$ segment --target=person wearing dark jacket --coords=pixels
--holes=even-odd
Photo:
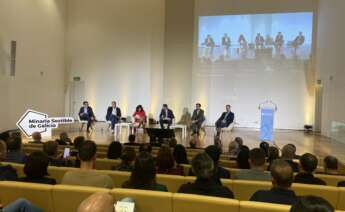
[[[231,112],[231,107],[230,105],[226,105],[226,111],[222,113],[221,117],[219,118],[215,124],[217,132],[217,136],[220,136],[221,129],[224,128],[228,127],[232,122],[233,124],[234,118],[234,114],[235,113]]]
[[[322,185],[326,185],[326,182],[318,178],[314,177],[313,173],[316,169],[318,164],[318,160],[317,157],[312,154],[308,153],[306,153],[302,155],[300,161],[300,171],[295,177],[294,182],[297,183],[307,184]]]
[[[218,183],[214,178],[214,162],[207,153],[200,153],[196,155],[192,161],[192,169],[195,174],[197,178],[194,183],[190,183],[184,184],[179,188],[178,193],[196,194],[201,195],[213,196],[217,197],[230,198],[234,198],[233,192],[228,188]]]
[[[14,168],[10,165],[3,165],[0,163],[0,180],[16,180],[18,176],[17,175],[16,169]],[[3,161],[5,160],[6,156],[7,149],[6,144],[4,141],[0,140],[0,162]]]
[[[121,119],[122,113],[121,115],[121,110],[117,105],[115,101],[112,101],[112,105],[108,107],[106,116],[106,120],[111,122],[111,129],[114,130],[115,124],[117,124]]]

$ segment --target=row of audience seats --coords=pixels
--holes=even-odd
[[[30,183],[3,181],[0,184],[0,200],[3,204],[7,204],[19,198],[25,198],[27,199],[47,212],[57,212],[76,211],[80,203],[89,196],[94,193],[101,192],[105,192],[110,193],[114,198],[116,202],[126,197],[132,197],[136,204],[136,212],[202,212],[206,211],[229,212],[288,212],[291,206],[255,202],[243,201],[221,198],[195,195],[165,192],[124,189],[117,188],[111,190],[107,189],[81,186],[51,185],[47,185]]]
[[[293,184],[292,188],[296,193],[298,195],[317,195],[322,197],[329,201],[335,208],[345,210],[345,188],[330,186],[309,185],[303,184]],[[233,191],[236,199],[241,200],[249,200],[253,193],[260,189],[264,189],[266,190],[272,188],[271,182],[255,181],[238,180],[222,179],[222,183]],[[157,183],[165,184],[170,192],[177,192],[180,186],[183,184],[194,181],[196,177],[187,177],[171,175],[167,175],[157,174]],[[123,183],[129,178],[130,174],[129,172],[112,171],[102,170],[96,170],[109,175],[113,180],[115,188],[120,188]],[[67,171],[72,170],[76,170],[75,168],[57,167],[49,167],[48,172],[50,176],[56,179],[59,184],[63,176]],[[19,176],[23,176],[23,165],[19,164],[10,164],[16,168]]]

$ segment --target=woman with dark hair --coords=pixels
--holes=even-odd
[[[268,149],[268,156],[267,161],[269,164],[268,168],[267,169],[269,172],[270,170],[271,165],[274,160],[279,159],[279,149],[273,146],[270,146]]]
[[[163,174],[180,175],[184,176],[184,170],[182,166],[175,167],[175,160],[171,152],[170,147],[166,145],[162,145],[159,150],[156,160],[157,164],[157,173]]]
[[[135,159],[136,155],[134,148],[130,147],[125,147],[122,152],[121,159],[121,163],[113,168],[115,169],[113,170],[124,171],[131,171],[133,170],[133,166],[132,164]]]
[[[269,143],[263,141],[263,142],[260,143],[260,149],[264,150],[266,157],[268,157]]]
[[[134,120],[134,124],[136,128],[144,127],[146,123],[146,118],[147,120],[146,114],[142,106],[143,105],[138,105],[136,108],[136,110],[133,115]]]
[[[250,167],[249,160],[248,162],[249,158],[249,152],[250,152],[248,147],[244,145],[240,147],[240,150],[237,157],[237,165],[239,169],[249,169]]]
[[[30,154],[27,158],[27,162],[25,163],[24,170],[26,177],[19,178],[18,180],[24,182],[28,182],[46,184],[56,185],[56,181],[55,179],[46,177],[48,174],[49,176],[47,169],[48,171],[49,160],[48,155],[41,151],[35,151]]]
[[[109,159],[119,159],[121,157],[122,151],[122,146],[120,142],[116,141],[115,141],[111,143],[108,148],[107,157]]]
[[[156,168],[154,159],[149,153],[145,152],[141,152],[137,158],[136,159],[134,166],[134,168],[128,181],[124,182],[122,186],[124,188],[138,189],[147,190],[164,191],[168,191],[166,186],[161,184],[156,183]]]
[[[177,162],[177,166],[181,165],[182,164],[189,164],[189,162],[187,156],[186,150],[184,146],[180,144],[177,144],[174,149],[173,154],[173,155],[175,159],[176,164]]]

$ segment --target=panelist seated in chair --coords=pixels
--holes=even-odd
[[[145,112],[142,106],[143,105],[138,105],[136,108],[135,112],[133,114],[134,122],[134,126],[139,128],[141,127],[145,127],[147,121],[147,117]]]
[[[222,128],[226,128],[230,126],[229,125],[233,123],[234,119],[234,114],[235,113],[231,112],[231,107],[230,105],[226,105],[226,111],[222,113],[221,117],[218,119],[216,123],[215,122],[217,132],[217,136],[219,136]]]
[[[172,110],[168,108],[168,105],[167,104],[163,104],[163,107],[160,114],[160,121],[159,119],[160,126],[163,130],[164,128],[164,124],[165,124],[169,125],[166,127],[169,129],[172,124],[173,119],[175,118]]]
[[[205,119],[204,112],[205,111],[201,109],[201,104],[199,103],[196,104],[196,108],[193,112],[192,117],[192,122],[191,126],[192,130],[192,135],[196,135],[195,134],[199,135],[199,131]]]
[[[106,120],[111,122],[111,129],[114,130],[115,124],[119,123],[121,119],[121,109],[118,107],[117,106],[116,101],[112,101],[111,106],[108,107],[106,116]]]
[[[81,106],[78,116],[79,115],[80,120],[85,121],[87,121],[87,132],[91,131],[90,130],[91,125],[95,120],[96,122],[95,116],[93,110],[89,105],[87,101],[84,101],[83,104],[82,108]]]

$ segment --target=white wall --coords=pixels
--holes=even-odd
[[[332,122],[336,121],[345,123],[345,62],[344,57],[345,43],[343,42],[345,35],[345,28],[343,22],[345,19],[345,0],[320,0],[318,24],[317,56],[318,61],[317,64],[317,73],[318,79],[322,79],[323,91],[322,120],[322,134],[330,136],[331,126]]]
[[[147,0],[143,1],[131,0],[74,0],[68,2],[67,54],[67,61],[66,66],[69,73],[68,81],[71,81],[74,76],[80,76],[85,83],[85,100],[88,100],[95,111],[98,120],[104,120],[106,111],[112,100],[116,100],[125,115],[132,115],[137,104],[142,104],[147,112],[157,113],[158,107],[162,100],[163,84],[164,31],[164,0]]]
[[[47,113],[52,116],[63,115],[64,95],[64,43],[66,8],[65,0],[0,0],[0,85],[1,106],[0,119],[0,131],[15,128],[15,124],[25,110],[30,108]],[[10,44],[11,40],[17,40],[17,48],[16,77],[9,77],[10,51]]]

